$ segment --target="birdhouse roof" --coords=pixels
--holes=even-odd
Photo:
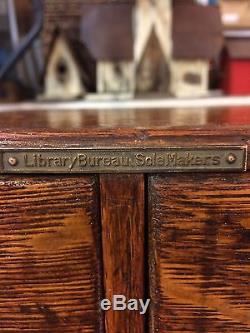
[[[226,41],[226,49],[230,57],[230,58],[237,59],[249,59],[250,61],[250,38],[227,38]]]
[[[133,36],[132,23],[133,3],[130,1],[123,3],[96,3],[83,5],[82,9],[81,38],[82,40],[96,60],[117,61],[132,61],[133,57]]]
[[[173,8],[173,55],[175,59],[212,59],[219,55],[223,45],[223,41],[222,26],[219,8],[216,6],[204,6],[196,4],[191,1],[177,1],[176,5]]]

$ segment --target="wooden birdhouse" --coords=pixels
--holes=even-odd
[[[97,71],[96,83],[98,94],[125,94],[134,95],[135,79],[133,56],[133,31],[132,27],[133,3],[97,3],[91,4],[83,5],[82,14],[83,12],[81,27],[81,40],[87,47],[90,53],[96,61]]]
[[[85,96],[87,92],[95,91],[96,69],[95,61],[91,57],[86,47],[80,42],[69,38],[65,35],[57,31],[52,42],[50,50],[47,59],[44,78],[44,92],[43,99],[58,100],[67,100],[79,98]]]
[[[167,93],[170,79],[169,74],[169,64],[172,51],[172,0],[157,0],[153,1],[149,0],[137,0],[135,7],[135,43],[134,47],[136,72],[136,90],[138,93],[159,92]]]
[[[184,1],[176,1],[173,10],[173,52],[171,66],[171,71],[170,94],[177,97],[196,97],[209,95],[209,77],[210,65],[220,54],[223,44],[222,27],[219,9],[217,6],[202,6],[186,0]]]
[[[83,1],[84,0],[43,0],[44,14],[44,21],[42,33],[43,47],[45,56],[47,57],[53,37],[53,34],[56,28],[59,27],[61,31],[71,38],[75,38],[79,39],[80,31],[81,9]],[[21,4],[24,0],[20,1],[15,1]]]

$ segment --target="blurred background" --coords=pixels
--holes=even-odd
[[[128,100],[142,98],[154,99],[167,98],[191,98],[225,96],[250,96],[250,0],[113,0],[0,0],[0,103],[10,103],[22,101],[77,101]]]

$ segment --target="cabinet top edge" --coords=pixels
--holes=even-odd
[[[144,130],[160,132],[164,132],[168,135],[180,135],[185,132],[190,133],[199,131],[207,133],[216,131],[221,136],[226,135],[225,131],[238,134],[244,133],[250,136],[250,105],[243,107],[224,107],[210,108],[206,107],[192,108],[168,108],[156,109],[152,108],[144,109],[91,109],[93,110],[67,109],[62,110],[54,109],[32,109],[5,111],[2,110],[0,105],[0,133],[39,133],[46,132],[52,135],[58,133],[64,132],[65,133],[80,134],[88,132],[99,133],[111,133],[115,131],[123,132],[128,131],[128,134],[137,132],[139,133]]]

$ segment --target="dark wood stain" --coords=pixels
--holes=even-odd
[[[210,108],[206,107],[192,108],[165,108],[160,109],[148,108],[146,102],[144,110],[138,109],[104,109],[84,110],[78,109],[60,110],[58,105],[54,104],[57,109],[48,109],[40,110],[36,110],[36,104],[34,104],[34,110],[27,109],[21,104],[17,104],[13,106],[0,106],[1,117],[0,118],[0,124],[1,132],[11,129],[13,134],[18,131],[27,133],[35,131],[35,135],[39,132],[47,131],[48,133],[60,131],[66,133],[71,132],[72,135],[78,132],[84,132],[90,129],[97,131],[106,130],[107,134],[112,128],[117,131],[121,128],[129,130],[136,129],[139,133],[139,129],[156,130],[158,131],[171,129],[172,135],[176,134],[172,129],[181,130],[178,136],[185,131],[189,131],[197,133],[197,130],[204,132],[212,129],[219,133],[223,134],[223,128],[227,133],[230,128],[232,135],[236,130],[239,134],[241,129],[243,135],[247,129],[249,134],[250,118],[250,105],[243,107],[218,107]]]
[[[112,299],[113,295],[124,295],[128,299],[143,299],[145,295],[144,292],[145,285],[144,280],[144,257],[145,259],[144,244],[144,176],[139,174],[137,175],[100,175],[101,202],[104,264],[104,280],[106,296],[108,299]],[[140,333],[144,332],[144,321],[145,317],[134,311],[108,311],[105,317],[106,329],[106,333]]]
[[[248,174],[202,174],[154,176],[149,178],[150,242],[150,270],[151,294],[153,301],[151,316],[151,332],[222,333],[250,332],[250,190],[248,178]]]
[[[108,147],[162,147],[171,146],[232,145],[250,145],[250,116],[249,107],[243,108],[224,108],[172,109],[152,109],[138,110],[134,109],[114,110],[65,110],[23,111],[1,112],[0,123],[0,148],[51,147],[61,148]],[[250,167],[250,157],[247,165]]]
[[[102,296],[101,283],[100,234],[99,230],[97,182],[95,177],[86,176],[82,177],[21,177],[8,176],[0,178],[0,307],[0,332],[49,333],[90,333],[103,332],[99,302]]]
[[[147,317],[131,312],[106,312],[106,333],[173,333],[250,333],[250,198],[249,173],[185,174],[150,175],[148,189],[142,174],[127,175],[123,174],[92,176],[87,175],[81,176],[16,176],[6,175],[0,177],[0,333],[100,333],[104,332],[99,302],[104,296],[110,298],[115,294],[123,294],[130,298],[143,298],[148,281],[153,301],[151,309],[150,328],[146,327]],[[250,108],[178,109],[112,110],[18,111],[18,107],[16,112],[0,112],[0,148],[33,148],[136,147],[185,147],[207,145],[250,145]],[[150,218],[149,245],[143,236],[147,232],[146,221]],[[149,194],[149,216],[144,216],[146,210],[145,191]],[[150,252],[149,272],[145,274],[147,252]]]

